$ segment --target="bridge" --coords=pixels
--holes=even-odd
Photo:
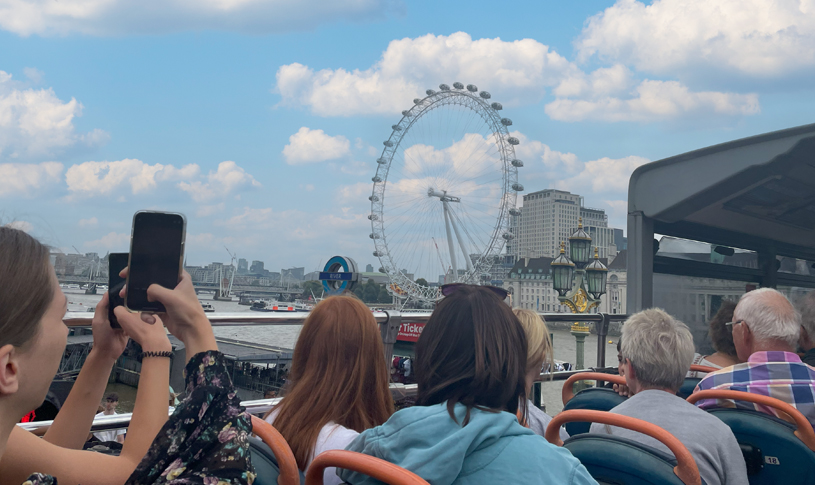
[[[238,296],[245,294],[261,296],[281,295],[298,295],[302,294],[303,290],[299,288],[293,289],[263,286],[233,285],[232,290],[232,294]],[[107,278],[98,278],[90,280],[86,277],[76,276],[66,276],[57,278],[61,284],[72,284],[85,285],[91,283],[99,285],[108,285]],[[214,293],[218,291],[219,287],[219,283],[206,283],[200,282],[193,284],[197,293]]]

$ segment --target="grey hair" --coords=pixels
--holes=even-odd
[[[772,288],[762,288],[749,292],[742,296],[734,312],[734,321],[744,320],[758,341],[780,340],[786,343],[793,349],[797,349],[798,341],[800,334],[801,316],[787,298],[783,294]]]
[[[815,291],[811,291],[805,295],[805,297],[800,301],[799,306],[801,317],[801,326],[806,330],[810,340],[815,341]]]
[[[680,388],[693,360],[695,348],[692,335],[687,326],[661,309],[654,308],[644,310],[629,317],[622,327],[621,352],[623,359],[629,359],[639,382],[646,388],[659,388],[676,390]]]

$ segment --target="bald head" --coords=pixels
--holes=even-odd
[[[788,351],[793,352],[797,349],[801,321],[800,316],[788,299],[781,293],[771,288],[762,288],[742,295],[734,312],[734,322],[744,321],[752,334],[752,352],[764,350],[777,350],[781,347]],[[734,344],[736,340],[736,333],[734,328]]]

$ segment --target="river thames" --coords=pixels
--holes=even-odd
[[[213,329],[216,336],[293,349],[300,331],[301,325],[270,326],[241,326],[217,327]],[[576,358],[576,344],[575,339],[568,330],[556,329],[552,331],[553,337],[554,359],[575,364]],[[68,312],[82,312],[94,307],[101,300],[101,295],[85,295],[84,291],[75,289],[63,289],[68,300]],[[560,394],[561,382],[543,382],[543,397],[547,411],[551,414],[559,412],[562,408]],[[200,294],[199,301],[211,303],[216,312],[250,312],[249,307],[236,302],[212,300],[211,294]],[[108,385],[108,391],[120,393],[119,412],[129,412],[132,408],[135,392],[132,388],[120,384]],[[597,353],[596,335],[592,334],[586,338],[584,363],[587,368],[596,366]],[[616,347],[617,337],[609,337],[606,342],[606,361],[608,365],[616,365]]]

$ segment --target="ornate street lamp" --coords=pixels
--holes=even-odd
[[[585,272],[586,272],[587,288],[588,292],[595,300],[599,300],[602,295],[606,292],[606,288],[608,269],[599,259],[599,248],[595,247],[594,261],[586,267]]]
[[[558,292],[559,296],[562,297],[571,289],[573,277],[575,269],[575,265],[569,258],[565,256],[565,244],[561,243],[560,255],[550,264],[551,266],[553,285],[553,289]]]
[[[562,304],[568,306],[573,313],[586,313],[599,305],[601,296],[606,292],[606,281],[608,268],[599,261],[599,248],[595,248],[595,259],[588,265],[592,239],[583,228],[581,218],[577,229],[569,238],[571,259],[565,256],[563,242],[561,246],[561,253],[551,264],[553,287],[558,293],[558,301]]]
[[[589,261],[592,239],[585,231],[582,224],[582,218],[579,218],[579,223],[578,228],[569,238],[569,251],[571,260],[573,261],[577,269],[583,269]]]

